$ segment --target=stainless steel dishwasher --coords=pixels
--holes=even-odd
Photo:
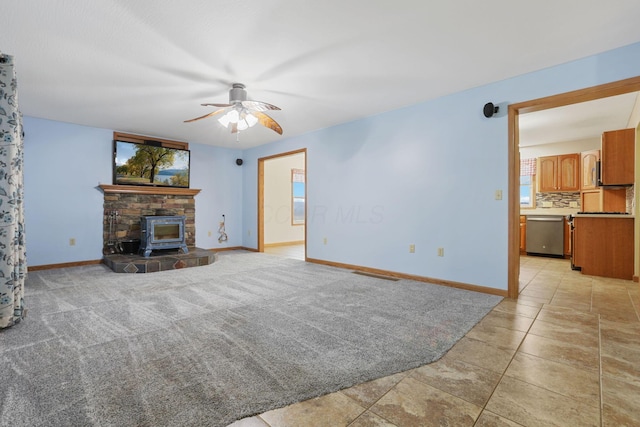
[[[527,216],[526,225],[526,254],[536,254],[558,256],[564,256],[564,216],[550,215],[542,215],[538,216]]]

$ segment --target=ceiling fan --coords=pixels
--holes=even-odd
[[[185,123],[194,121],[224,113],[218,120],[224,126],[231,129],[231,133],[237,133],[248,128],[253,126],[258,123],[282,135],[283,131],[281,126],[263,111],[272,110],[281,110],[277,106],[263,102],[247,100],[247,93],[245,89],[245,85],[240,83],[233,83],[229,93],[229,103],[225,104],[217,103],[205,103],[200,105],[205,106],[209,106],[220,107],[220,109],[196,118],[185,120]]]

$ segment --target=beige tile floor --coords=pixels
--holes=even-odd
[[[521,260],[520,295],[518,300],[505,299],[437,362],[235,422],[232,427],[341,426],[627,426],[640,426],[640,293],[638,283],[583,275],[570,269],[568,260],[524,256]]]
[[[274,246],[270,247],[266,247],[264,250],[265,253],[282,256],[289,258],[297,259],[305,261],[305,246],[298,244],[296,245]]]

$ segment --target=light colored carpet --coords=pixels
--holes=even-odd
[[[269,255],[241,251],[221,254],[217,262],[209,266],[146,274],[116,274],[102,265],[30,272],[25,289],[29,316],[17,326],[0,331],[0,425],[94,426],[224,426],[239,418],[300,401],[437,360],[500,301],[499,297],[406,280],[391,281],[354,274],[350,271]]]

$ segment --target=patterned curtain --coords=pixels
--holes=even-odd
[[[292,173],[292,182],[299,182],[304,183],[305,181],[305,170],[303,169],[291,169]]]
[[[536,175],[536,171],[537,159],[535,158],[528,158],[526,159],[521,159],[520,162],[520,176],[532,176]]]
[[[0,328],[6,328],[19,322],[25,316],[24,299],[24,284],[26,272],[26,262],[23,205],[23,140],[22,117],[18,109],[17,82],[15,74],[13,56],[0,54]]]

